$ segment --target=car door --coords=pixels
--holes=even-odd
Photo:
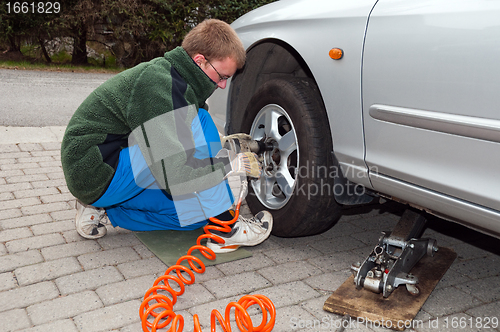
[[[484,0],[380,0],[372,11],[367,28],[363,58],[362,81],[363,110],[367,164],[371,172],[370,178],[375,189],[442,213],[460,218],[468,205],[491,216],[477,218],[490,220],[471,221],[479,228],[499,228],[500,220],[495,217],[500,209],[500,109],[500,2]]]

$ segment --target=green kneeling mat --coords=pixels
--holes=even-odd
[[[203,228],[190,231],[176,231],[170,230],[162,231],[134,232],[139,240],[161,260],[168,266],[174,265],[180,257],[186,255],[188,250],[195,244],[198,237],[204,233]],[[232,261],[244,258],[251,257],[252,253],[240,247],[240,248],[230,253],[216,254],[216,260],[209,260],[202,256],[198,250],[193,251],[193,256],[200,258],[206,266],[214,265]],[[202,244],[207,242],[203,239]],[[188,266],[184,261],[183,265]]]

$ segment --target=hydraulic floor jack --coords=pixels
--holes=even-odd
[[[420,259],[426,255],[433,256],[438,249],[435,239],[419,239],[426,222],[426,218],[421,214],[407,209],[392,232],[384,232],[372,252],[363,263],[354,263],[351,267],[354,276],[354,282],[357,289],[363,288],[371,291],[375,293],[382,293],[383,297],[387,297],[399,286],[405,284],[408,292],[414,295],[420,293],[417,286],[418,278],[409,273],[410,271]]]
[[[352,264],[351,268],[352,274],[325,302],[323,309],[359,322],[399,330],[403,330],[412,324],[413,320],[439,281],[450,267],[456,257],[456,253],[451,249],[442,247],[438,248],[435,239],[420,238],[427,220],[422,212],[411,210],[406,210],[392,232],[383,232],[378,242],[372,251],[364,261]],[[398,287],[403,285],[407,287]]]

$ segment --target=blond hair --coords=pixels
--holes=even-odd
[[[202,54],[209,60],[223,60],[228,57],[232,59],[236,62],[238,68],[242,68],[245,62],[246,57],[246,53],[242,43],[235,31],[230,25],[220,20],[214,19],[208,19],[195,26],[185,37],[181,46],[187,52],[189,56],[193,57],[197,54]]]

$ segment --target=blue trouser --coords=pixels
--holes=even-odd
[[[105,193],[92,205],[101,208],[105,208],[111,223],[116,226],[135,231],[166,230],[191,230],[204,226],[209,218],[220,214],[227,210],[231,207],[233,200],[227,181],[208,189],[196,193],[173,197],[157,186],[156,182],[147,165],[138,146],[134,145],[123,149],[120,153],[118,165],[114,176]],[[222,147],[217,129],[206,109],[199,109],[198,118],[193,121],[191,128],[196,148],[195,157],[202,159],[215,156]],[[137,174],[140,168],[140,175]]]

